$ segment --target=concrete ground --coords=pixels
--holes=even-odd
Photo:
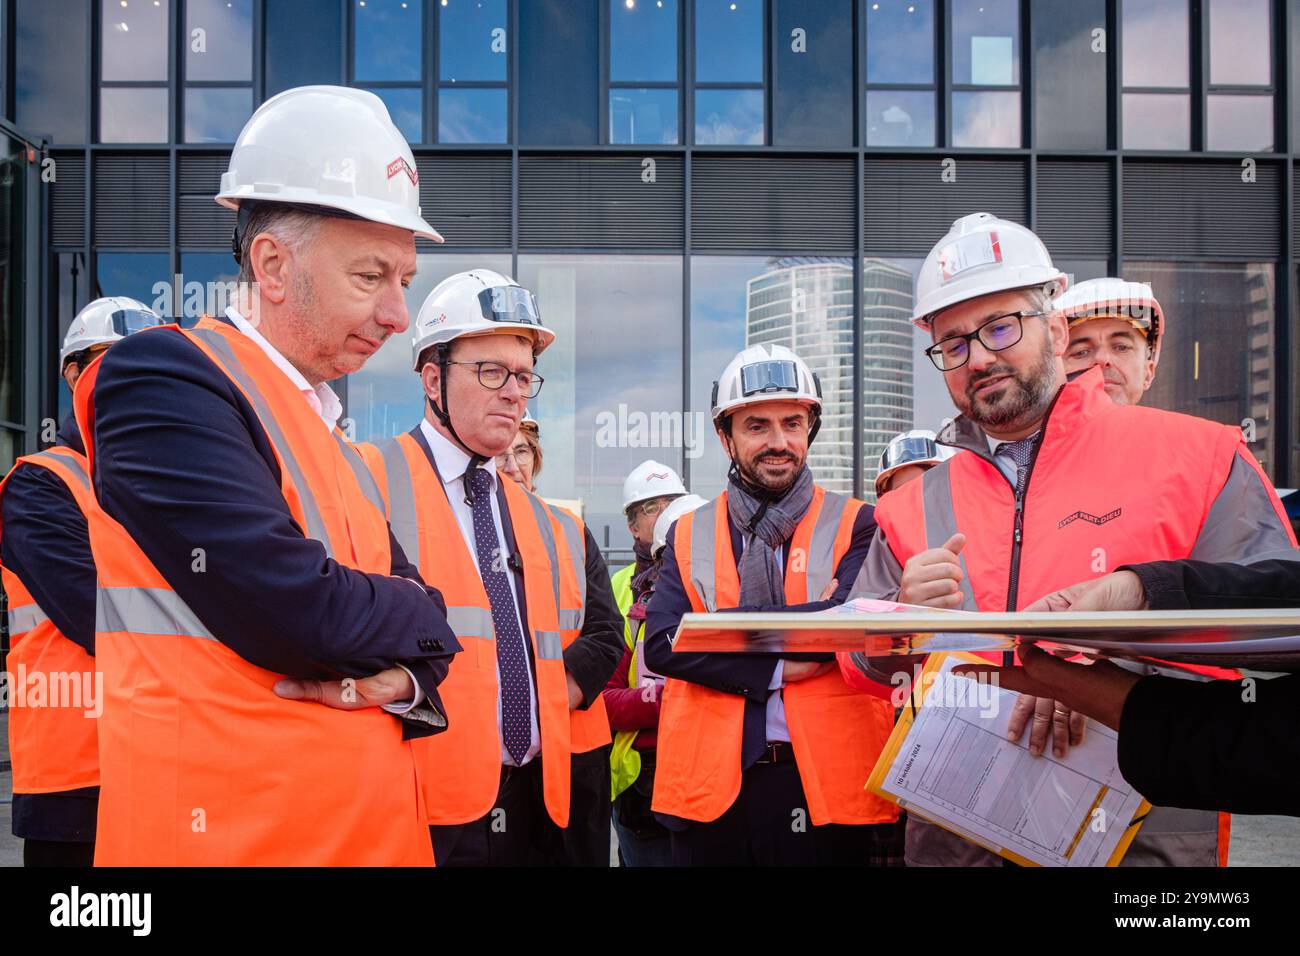
[[[1300,818],[1264,816],[1234,816],[1232,824],[1232,842],[1230,852],[1230,866],[1300,866]],[[11,832],[12,775],[9,768],[7,714],[0,713],[0,866],[21,866],[21,843]],[[614,843],[611,839],[611,864],[615,864]]]

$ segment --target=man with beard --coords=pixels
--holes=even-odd
[[[920,270],[913,322],[931,333],[935,344],[926,349],[961,413],[937,438],[960,452],[882,501],[876,515],[880,530],[851,594],[950,609],[1016,611],[1063,587],[1103,575],[1126,563],[1179,559],[1249,562],[1267,557],[1296,557],[1294,539],[1276,494],[1236,428],[1154,409],[1115,404],[1107,395],[1102,369],[1094,367],[1067,383],[1062,357],[1069,341],[1066,319],[1052,304],[1067,282],[1036,235],[1019,225],[980,212],[960,219],[931,252]],[[1226,859],[1227,835],[1213,812],[1157,808],[1149,814],[1123,862],[1127,865],[1213,865]],[[1030,726],[1030,750],[1039,755],[1050,740],[1058,757],[1082,739],[1085,719],[1058,700],[1021,695],[1008,728],[1017,740]],[[999,858],[921,820],[908,818],[908,865],[994,865]],[[852,663],[892,691],[892,672],[912,673],[913,658],[868,659],[855,653]]]
[[[757,345],[741,351],[714,384],[712,416],[719,438],[732,462],[727,489],[719,497],[677,521],[668,534],[662,565],[647,613],[645,655],[648,668],[667,677],[660,716],[653,809],[670,830],[674,865],[874,863],[888,850],[897,810],[864,790],[865,776],[879,755],[893,724],[890,705],[848,690],[831,654],[740,654],[672,653],[671,640],[684,613],[722,610],[811,612],[844,600],[876,530],[870,505],[816,487],[805,459],[820,426],[821,385],[798,355],[779,345]]]

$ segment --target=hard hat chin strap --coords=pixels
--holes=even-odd
[[[463,477],[464,499],[466,504],[472,506],[474,501],[470,478],[473,472],[489,459],[473,450],[460,438],[453,424],[449,413],[447,385],[448,365],[448,343],[439,343],[435,348],[435,362],[439,369],[439,387],[440,405],[427,396],[426,400],[433,413],[455,443],[471,457]]]

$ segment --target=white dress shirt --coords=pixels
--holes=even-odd
[[[254,341],[299,390],[309,405],[332,433],[342,414],[342,403],[327,383],[322,383],[313,387],[308,383],[303,375],[246,319],[234,307],[230,307],[225,314],[238,330]]]
[[[478,561],[471,506],[465,502],[464,475],[471,458],[466,452],[440,433],[426,419],[421,422],[421,431],[431,450],[449,502],[475,566],[478,570]],[[490,501],[500,554],[507,555],[511,553],[507,547],[496,492],[500,478],[497,473],[495,458],[490,458],[481,466],[490,474],[492,485]],[[530,745],[522,763],[527,764],[541,751],[535,681],[530,667],[526,673],[529,684],[530,709],[533,716]],[[527,632],[519,615],[519,600],[514,573],[507,571],[506,576],[515,605],[520,634],[525,644],[523,651],[528,655]],[[502,743],[501,750],[502,763],[514,766],[515,762]],[[498,732],[501,737],[501,707],[500,686],[498,681]],[[495,638],[499,642],[505,638],[498,633]]]

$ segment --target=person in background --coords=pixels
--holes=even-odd
[[[650,566],[631,582],[634,601],[627,613],[628,643],[623,658],[603,693],[615,742],[611,756],[612,792],[614,800],[613,824],[618,836],[620,861],[627,866],[667,866],[671,864],[670,832],[655,819],[650,807],[654,781],[655,751],[663,678],[646,668],[644,657],[644,629],[646,608],[653,593],[669,531],[676,519],[706,504],[705,498],[689,494],[674,499],[659,515],[655,523]]]
[[[539,424],[526,411],[515,436],[507,450],[496,457],[498,468],[508,477],[520,484],[528,491],[533,492],[535,479],[540,474],[542,466],[542,453],[539,438]]]
[[[1149,285],[1109,277],[1084,281],[1062,294],[1056,305],[1069,323],[1069,342],[1064,358],[1066,375],[1071,376],[1097,366],[1103,370],[1106,393],[1118,404],[1138,405],[1154,381],[1166,328],[1165,316]]]
[[[876,499],[922,475],[925,471],[952,456],[955,452],[951,447],[937,445],[935,432],[925,429],[914,429],[895,436],[882,453],[879,469],[875,481]]]

